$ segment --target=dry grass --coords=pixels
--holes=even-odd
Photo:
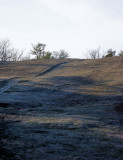
[[[109,58],[98,60],[84,60],[84,61],[79,60],[74,61],[71,63],[66,64],[64,68],[60,71],[58,71],[59,73],[58,75],[56,71],[56,75],[67,76],[79,76],[86,77],[97,82],[101,82],[101,81],[107,84],[112,85],[122,85],[123,79],[123,57],[117,57],[113,58]]]
[[[22,78],[27,77],[31,77],[36,76],[36,75],[41,73],[48,69],[54,65],[59,63],[63,61],[61,60],[49,60],[44,59],[40,60],[31,60],[27,61],[13,62],[0,62],[0,77],[7,78],[24,77]]]

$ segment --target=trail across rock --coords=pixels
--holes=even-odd
[[[17,83],[17,81],[15,80],[8,80],[8,84],[7,82],[1,89],[0,87],[0,94],[4,93],[6,91]]]
[[[40,74],[36,75],[39,76],[43,76],[43,75],[48,73],[52,71],[61,65],[64,64],[69,63],[67,62],[62,62],[64,63],[60,63],[53,66]]]

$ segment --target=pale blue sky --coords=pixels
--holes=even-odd
[[[63,49],[67,50],[70,53],[71,57],[77,58],[84,58],[87,50],[90,49],[94,49],[100,46],[104,50],[111,48],[118,51],[123,50],[123,0],[0,0],[0,38],[9,38],[12,42],[14,47],[21,49],[21,48],[26,49],[26,53],[31,49],[31,43],[35,44],[38,42],[44,43],[47,45],[46,49],[51,51]]]

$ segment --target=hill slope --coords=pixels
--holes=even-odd
[[[36,60],[20,62],[0,62],[0,112],[1,134],[0,132],[1,142],[0,149],[2,150],[1,155],[2,159],[6,159],[9,157],[14,157],[14,159],[62,159],[112,159],[122,159],[122,155],[121,151],[122,145],[122,116],[123,94],[123,57],[117,57],[113,58],[109,58],[98,60],[75,60],[71,59],[67,60]]]

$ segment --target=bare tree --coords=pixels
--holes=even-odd
[[[20,51],[16,49],[13,48],[13,52],[11,52],[11,56],[10,61],[19,61],[23,60],[24,56],[23,58],[24,50],[20,50]]]
[[[10,45],[11,45],[9,40],[7,39],[3,40],[1,40],[0,43],[0,60],[3,61],[8,61],[6,60],[10,59],[12,51],[11,47],[10,49]]]
[[[98,49],[92,49],[88,50],[87,58],[92,59],[100,59],[101,58],[100,47],[96,48]]]
[[[24,52],[24,50],[19,51],[19,50],[16,49],[11,46],[11,43],[9,39],[3,39],[5,40],[1,40],[0,43],[0,61],[17,61],[21,60],[21,58]]]

